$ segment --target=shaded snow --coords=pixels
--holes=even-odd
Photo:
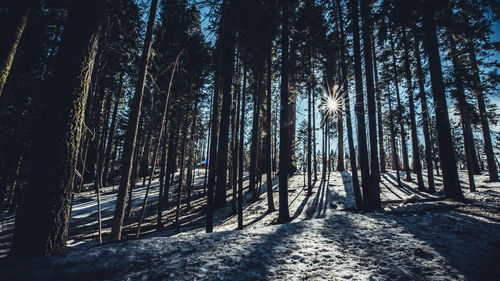
[[[317,182],[312,196],[306,196],[301,174],[290,179],[290,213],[294,220],[286,225],[271,225],[278,212],[267,213],[267,201],[264,184],[261,188],[260,200],[251,204],[245,201],[245,230],[236,230],[236,216],[229,216],[231,205],[215,212],[215,233],[204,234],[204,219],[186,222],[177,235],[170,229],[146,235],[143,239],[89,248],[92,243],[86,242],[70,249],[66,255],[48,258],[0,262],[0,275],[3,280],[72,280],[153,280],[157,279],[180,280],[339,280],[500,280],[500,191],[498,183],[485,183],[486,175],[476,177],[479,188],[477,193],[464,192],[470,202],[462,203],[445,200],[399,204],[386,204],[381,212],[365,213],[350,210],[354,206],[351,179],[348,173],[332,172],[328,184]],[[383,176],[382,201],[401,200],[415,193],[421,198],[439,198],[439,194],[417,193],[414,182],[403,188],[398,188]],[[92,203],[77,200],[71,218],[76,222],[92,219]],[[113,211],[113,194],[109,194],[109,201],[104,201],[104,215]],[[275,180],[274,196],[276,207],[278,202],[277,185]]]

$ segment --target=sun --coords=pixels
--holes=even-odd
[[[336,100],[332,98],[330,98],[327,100],[327,104],[329,111],[334,112],[338,110],[338,104]]]
[[[320,110],[324,111],[327,115],[338,115],[342,110],[343,93],[341,93],[340,88],[338,85],[334,85],[331,90],[331,91],[328,89],[324,89],[324,93],[322,99],[321,105],[319,106]]]

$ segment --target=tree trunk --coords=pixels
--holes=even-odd
[[[467,102],[463,83],[464,69],[459,60],[457,49],[457,42],[452,33],[448,38],[450,54],[454,71],[453,73],[456,89],[456,91],[452,94],[457,101],[461,121],[464,140],[464,147],[466,159],[466,165],[468,173],[469,185],[469,190],[472,192],[476,191],[474,176],[473,158],[475,157],[475,153],[473,135],[471,121],[473,118],[472,113],[473,109],[471,105]],[[451,18],[451,9],[448,14]]]
[[[256,186],[257,163],[258,143],[259,119],[260,115],[259,112],[261,107],[260,104],[261,103],[260,86],[261,78],[260,80],[261,73],[259,69],[256,75],[255,83],[254,102],[253,116],[252,125],[251,137],[250,160],[249,183],[249,192],[252,192],[252,200],[256,200],[259,194],[258,194]]]
[[[280,114],[280,136],[279,169],[279,210],[278,223],[284,223],[290,221],[288,206],[288,171],[290,163],[290,159],[289,154],[292,152],[287,150],[289,141],[288,136],[288,107],[289,101],[288,74],[288,68],[289,22],[288,0],[282,0],[282,48],[281,81]]]
[[[108,179],[111,154],[111,150],[115,132],[117,117],[119,103],[123,88],[123,75],[122,73],[120,80],[120,89],[118,94],[115,98],[113,109],[110,128],[109,129],[107,144],[106,148],[105,157],[103,179],[104,184],[109,184],[109,177]]]
[[[437,135],[438,139],[439,151],[445,196],[447,198],[458,199],[462,199],[463,195],[460,187],[452,139],[444,86],[438,45],[436,33],[436,28],[434,20],[434,10],[433,5],[430,0],[425,0],[425,4],[423,16],[423,28],[425,33],[424,42],[426,51],[429,58],[429,65],[430,69],[436,119]]]
[[[272,167],[271,140],[271,127],[272,119],[271,121],[272,95],[272,40],[271,36],[268,40],[267,65],[267,75],[266,116],[266,133],[264,141],[265,145],[264,146],[266,150],[265,152],[264,167],[262,168],[266,169],[266,183],[268,207],[268,212],[272,212],[275,211],[273,195],[272,172]],[[268,0],[267,3],[268,18],[271,19],[270,4],[270,0]]]
[[[242,213],[243,207],[243,182],[244,146],[244,135],[245,121],[246,99],[246,93],[247,73],[246,64],[243,70],[243,86],[241,98],[242,102],[241,108],[241,112],[239,136],[239,151],[238,180],[238,229],[243,229],[243,217]]]
[[[355,86],[356,90],[356,97],[355,112],[357,119],[357,135],[361,173],[363,197],[363,209],[367,199],[370,198],[370,177],[368,156],[366,138],[366,132],[364,106],[363,84],[361,64],[360,39],[359,35],[358,14],[358,0],[351,0],[352,10],[352,24],[354,59]]]
[[[231,145],[232,153],[231,151],[232,159],[232,165],[231,170],[232,178],[231,182],[232,192],[232,202],[231,206],[233,215],[237,214],[237,184],[238,162],[238,146],[239,122],[240,114],[239,116],[240,108],[241,93],[240,74],[240,67],[238,62],[237,71],[238,69],[238,82],[236,83],[237,95],[233,99],[232,122],[232,138]]]
[[[120,184],[119,186],[110,240],[115,241],[120,240],[123,224],[125,209],[125,203],[132,169],[133,155],[135,148],[141,110],[144,89],[147,69],[151,47],[153,29],[155,21],[157,8],[158,4],[158,0],[152,0],[148,19],[147,30],[143,48],[141,61],[138,78],[130,112],[129,123],[126,133],[122,157],[122,163]]]
[[[375,49],[375,42],[372,30],[372,50],[373,66],[373,70],[375,82],[375,88],[377,117],[378,127],[377,125],[378,133],[378,140],[380,151],[379,149],[380,172],[386,172],[385,151],[384,144],[384,138],[382,118],[381,92],[381,88],[380,88],[378,76],[377,59]]]
[[[81,135],[89,83],[92,71],[101,24],[105,8],[105,1],[97,0],[76,0],[71,3],[70,13],[65,27],[51,84],[43,121],[40,125],[40,136],[37,142],[36,156],[33,161],[30,178],[25,189],[23,206],[17,211],[14,232],[13,244],[9,255],[16,258],[53,255],[63,252],[66,246],[71,205],[71,194],[73,190],[74,176],[77,160],[79,143],[81,139]]]
[[[406,31],[406,27],[403,26],[402,38],[404,47],[404,66],[406,77],[407,85],[406,85],[409,103],[410,115],[411,140],[412,144],[412,151],[414,171],[417,177],[418,190],[423,191],[425,190],[423,179],[418,140],[415,108],[413,96],[412,73],[411,74],[409,51],[410,46],[408,40]]]
[[[336,0],[339,21],[340,35],[341,66],[342,78],[344,87],[343,87],[345,99],[345,108],[346,124],[348,137],[348,141],[350,161],[352,178],[353,184],[353,188],[356,204],[356,208],[358,209],[362,208],[362,199],[358,176],[357,172],[356,155],[354,144],[353,134],[352,129],[352,117],[350,108],[350,102],[348,85],[347,80],[348,76],[347,63],[347,59],[345,54],[346,50],[345,41],[345,33],[343,23],[343,19],[341,7],[340,0]]]
[[[392,165],[394,170],[395,168],[397,178],[398,186],[402,186],[399,172],[400,170],[399,162],[399,158],[397,150],[396,135],[394,123],[393,118],[392,100],[390,91],[388,91],[389,97],[388,95],[389,113],[389,124],[391,135],[392,157]]]
[[[312,102],[312,87],[311,84],[308,88],[308,94],[307,92],[308,102],[308,109],[307,114],[308,112],[307,121],[307,176],[308,174],[307,183],[308,190],[307,195],[311,195],[312,193],[312,152],[313,154],[312,147],[312,126],[311,128],[312,120],[311,112]],[[312,77],[312,72],[311,75]]]
[[[364,208],[369,211],[379,209],[381,208],[380,199],[380,177],[378,153],[377,140],[377,127],[375,97],[375,92],[373,78],[372,45],[371,38],[370,15],[370,5],[369,0],[361,0],[361,8],[363,39],[363,48],[365,67],[365,75],[368,109],[370,148],[370,159],[371,165],[370,184],[368,196],[364,198]]]
[[[495,156],[492,144],[487,111],[484,98],[483,89],[480,76],[474,43],[472,40],[468,39],[466,41],[466,48],[468,52],[471,63],[473,79],[473,83],[474,91],[478,104],[481,125],[483,136],[484,144],[484,148],[486,156],[489,178],[491,182],[498,182],[499,178],[497,168],[495,161]],[[468,19],[466,21],[467,29],[473,32]]]
[[[424,74],[422,69],[419,46],[419,41],[415,30],[413,30],[414,36],[414,51],[416,62],[416,66],[419,88],[419,93],[421,102],[422,114],[422,122],[425,147],[425,158],[427,171],[428,191],[431,192],[435,192],[435,188],[433,168],[431,142],[430,138],[429,125],[429,116],[427,102],[427,95],[424,88],[425,80]]]
[[[232,12],[232,2],[224,9],[223,32],[222,45],[221,68],[223,77],[222,98],[223,96],[222,104],[217,159],[217,181],[215,195],[214,208],[217,209],[226,205],[227,168],[229,129],[230,123],[229,119],[232,96],[231,90],[232,86],[232,80],[234,65],[235,35],[233,27]]]
[[[397,119],[400,127],[401,135],[401,139],[403,159],[403,168],[405,171],[406,181],[412,181],[412,179],[409,164],[408,153],[406,139],[406,132],[403,118],[402,114],[404,110],[403,106],[402,106],[400,97],[398,77],[397,72],[396,57],[394,45],[394,41],[392,29],[391,30],[391,36],[390,40],[392,57],[392,64],[394,72],[394,81],[397,100],[397,109],[396,107],[397,115]]]
[[[17,0],[13,1],[10,1],[11,3],[7,13],[4,17],[6,25],[2,28],[3,30],[2,35],[4,35],[0,44],[0,96],[1,96],[14,60],[16,52],[18,47],[28,20],[33,0]]]

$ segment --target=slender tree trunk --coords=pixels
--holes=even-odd
[[[483,86],[482,86],[474,44],[474,42],[469,39],[466,42],[466,48],[469,54],[469,57],[471,62],[473,79],[474,91],[477,100],[482,131],[483,135],[484,145],[484,149],[486,156],[489,178],[491,182],[498,182],[499,178],[497,168],[495,161],[495,157],[492,144],[488,118],[488,114],[486,108],[483,91]],[[468,20],[465,21],[469,30],[471,30],[470,24]]]
[[[348,141],[350,161],[352,178],[353,184],[353,188],[356,204],[356,208],[358,209],[362,208],[362,199],[358,176],[357,172],[356,155],[354,144],[353,134],[352,129],[352,119],[350,103],[348,84],[347,80],[348,78],[347,65],[347,59],[345,54],[346,50],[345,41],[345,33],[343,23],[342,8],[340,4],[340,0],[336,0],[337,8],[339,14],[338,16],[339,20],[340,38],[341,64],[341,68],[343,83],[343,88],[345,99],[345,108],[346,124],[348,137]]]
[[[161,146],[162,152],[160,160],[160,164],[159,187],[158,205],[157,214],[157,228],[159,229],[163,227],[162,222],[162,216],[164,204],[165,200],[164,201],[164,196],[165,184],[169,184],[164,181],[165,177],[166,163],[168,137],[168,131],[165,127],[162,138],[162,142]],[[164,126],[168,126],[167,122]]]
[[[186,143],[187,141],[185,137],[182,142],[181,153],[181,158],[180,169],[178,185],[179,184],[178,190],[177,207],[176,209],[175,224],[176,231],[179,232],[180,230],[180,226],[179,221],[181,205],[182,201],[182,197],[184,181],[184,173],[185,155]],[[183,131],[183,135],[187,134],[187,130],[189,121],[189,118],[186,116],[185,118]]]
[[[309,87],[307,95],[308,95],[308,103],[307,130],[307,176],[308,174],[307,183],[308,190],[307,194],[308,196],[312,195],[312,153],[313,155],[312,146],[312,126],[311,128],[312,120],[312,113],[311,115],[312,107],[312,82]],[[312,72],[312,68],[311,67],[311,72]],[[312,77],[312,73],[311,74]]]
[[[352,24],[354,59],[355,86],[356,90],[356,97],[355,112],[357,119],[357,136],[361,173],[363,197],[363,209],[367,199],[370,198],[370,177],[368,156],[366,138],[366,132],[364,106],[363,84],[361,64],[361,57],[358,18],[358,0],[351,0],[352,10]]]
[[[115,241],[120,240],[122,230],[125,211],[125,203],[130,180],[133,160],[133,153],[135,149],[137,134],[138,129],[145,83],[147,69],[152,40],[152,34],[156,16],[156,12],[158,4],[158,0],[152,0],[149,15],[146,35],[144,43],[142,55],[137,84],[130,111],[129,124],[126,133],[122,157],[122,166],[120,183],[117,198],[110,240]]]
[[[238,139],[240,119],[240,101],[241,99],[240,68],[239,64],[237,68],[238,70],[238,83],[236,84],[237,90],[237,97],[234,98],[233,110],[232,119],[233,122],[232,127],[232,145],[231,143],[232,149],[232,171],[233,179],[231,183],[232,185],[232,215],[237,214],[237,193],[238,159],[238,143],[239,145]]]
[[[20,42],[28,20],[33,0],[16,0],[11,2],[10,7],[8,7],[8,13],[4,16],[6,25],[2,28],[3,30],[2,35],[4,35],[0,43],[0,96],[1,96],[14,60],[16,52]]]
[[[432,144],[430,139],[429,124],[429,118],[427,102],[427,95],[424,88],[425,80],[424,74],[422,69],[419,46],[419,41],[415,30],[413,30],[414,36],[414,53],[416,62],[416,66],[419,88],[420,102],[421,100],[423,131],[425,147],[425,158],[427,171],[428,191],[431,192],[435,192],[435,188],[433,168],[432,157]]]
[[[386,172],[385,151],[384,142],[384,136],[382,119],[381,90],[379,83],[378,74],[377,59],[375,49],[376,41],[375,43],[375,38],[373,35],[373,29],[372,32],[372,47],[373,69],[375,85],[375,93],[378,127],[377,125],[378,133],[378,140],[380,151],[379,149],[380,172]]]
[[[141,226],[144,218],[148,197],[155,171],[157,162],[158,153],[159,149],[160,151],[161,139],[163,135],[164,126],[166,131],[167,130],[166,126],[169,124],[166,122],[167,112],[169,107],[170,97],[172,85],[174,74],[178,65],[179,59],[182,53],[182,50],[178,55],[173,66],[171,74],[168,88],[164,103],[163,104],[163,109],[160,120],[160,129],[157,141],[154,145],[153,149],[152,162],[152,166],[144,198],[140,216],[136,233],[136,238],[139,238]],[[157,224],[161,226],[161,208],[160,206],[163,199],[161,195],[161,190],[158,199],[158,204],[159,216],[157,219]],[[152,146],[151,142],[148,141],[148,145]],[[150,135],[154,134],[151,130]],[[150,109],[153,111],[153,108]],[[146,178],[146,175],[143,177]],[[145,184],[143,181],[143,185]],[[145,156],[148,157],[148,155]]]
[[[208,185],[207,195],[206,216],[206,232],[210,234],[213,230],[213,220],[214,198],[214,194],[216,175],[217,154],[218,134],[219,105],[219,91],[220,77],[219,79],[220,71],[220,60],[217,60],[217,65],[214,76],[214,94],[212,106],[211,122],[210,127],[210,148],[208,162],[209,166]],[[216,42],[216,58],[220,58],[220,42]]]
[[[405,26],[403,26],[402,38],[404,47],[404,66],[406,77],[407,85],[406,85],[408,97],[410,113],[410,119],[411,137],[412,147],[413,165],[414,171],[417,177],[418,190],[423,191],[425,190],[423,179],[421,163],[420,158],[419,145],[417,133],[417,129],[415,108],[413,96],[413,91],[412,76],[410,64],[410,59],[409,54],[410,44],[408,40]]]
[[[443,175],[443,184],[446,198],[462,199],[463,195],[460,187],[451,133],[443,79],[441,64],[435,26],[433,5],[430,0],[425,0],[424,4],[423,23],[423,28],[425,33],[424,42],[426,51],[429,58],[429,65],[430,69],[435,111],[436,115],[436,122],[441,168]]]
[[[271,127],[272,119],[271,121],[272,95],[272,40],[271,36],[268,40],[267,65],[267,69],[266,110],[266,135],[264,140],[265,144],[264,146],[266,150],[265,152],[264,167],[262,168],[266,169],[266,180],[268,208],[268,212],[272,212],[275,211],[273,195],[272,172],[272,167],[271,140]],[[271,18],[270,5],[270,0],[267,1],[268,9],[268,18]]]
[[[314,91],[315,87],[314,68],[313,70],[313,74],[312,95],[312,124],[313,136],[312,134],[313,142],[313,150],[312,157],[313,155],[314,178],[314,182],[317,182],[317,167],[318,167],[317,163],[317,159],[316,138],[316,120],[315,115],[316,109],[315,96]]]
[[[254,104],[252,126],[251,137],[250,160],[249,183],[249,192],[252,192],[252,200],[256,200],[259,195],[257,191],[256,184],[256,179],[258,155],[258,142],[259,120],[260,115],[259,112],[261,107],[260,105],[261,101],[260,94],[260,78],[261,74],[260,70],[256,73],[255,85],[254,99]]]
[[[45,256],[60,253],[65,250],[68,230],[75,170],[77,161],[79,144],[81,137],[88,87],[92,71],[101,24],[105,8],[105,1],[97,0],[76,0],[71,3],[69,15],[65,27],[51,84],[43,121],[40,125],[41,134],[36,144],[36,155],[33,159],[31,174],[25,190],[23,206],[16,213],[13,243],[9,256],[17,258],[36,256]]]
[[[119,94],[115,97],[115,101],[114,103],[112,116],[108,136],[106,149],[105,153],[104,164],[103,181],[105,185],[109,184],[109,177],[108,179],[109,171],[111,154],[111,150],[113,142],[115,132],[117,117],[119,102],[122,91],[123,83],[123,75],[121,75],[120,84],[121,84]]]
[[[238,229],[243,229],[243,216],[242,212],[243,208],[243,183],[244,145],[245,116],[246,104],[246,93],[247,73],[246,64],[243,70],[243,86],[241,98],[242,102],[241,108],[241,112],[239,136],[239,162],[238,169],[239,167],[238,176]]]
[[[460,115],[464,140],[464,147],[466,159],[466,165],[468,173],[469,185],[469,190],[472,192],[476,191],[474,176],[474,168],[473,159],[475,155],[474,143],[471,122],[473,118],[471,111],[473,110],[471,105],[467,102],[463,82],[464,69],[459,60],[457,48],[456,49],[457,43],[452,33],[448,39],[450,54],[454,70],[453,72],[456,89],[453,95],[457,101]],[[450,10],[448,16],[452,16]]]
[[[377,127],[374,83],[373,78],[373,70],[371,38],[370,15],[370,5],[369,0],[362,0],[361,3],[362,28],[363,34],[363,48],[365,67],[365,75],[368,109],[370,148],[370,166],[371,170],[370,179],[371,183],[369,188],[368,197],[364,197],[364,206],[365,210],[375,210],[381,208],[380,191],[380,177],[378,153],[377,140]]]
[[[280,119],[280,132],[279,177],[279,210],[278,223],[284,223],[290,221],[288,206],[288,171],[290,163],[289,151],[287,151],[288,145],[288,106],[290,99],[289,99],[288,76],[288,53],[289,37],[288,0],[282,0],[282,53],[281,76]]]
[[[232,15],[231,2],[225,9],[224,13],[222,46],[221,67],[223,78],[222,99],[222,105],[217,159],[217,181],[215,195],[214,208],[219,208],[226,205],[226,196],[227,176],[229,127],[230,125],[229,117],[232,98],[231,97],[232,80],[234,65],[235,36],[232,25],[233,24]]]
[[[197,134],[198,128],[197,115],[198,117],[198,105],[199,101],[198,98],[195,102],[195,105],[192,117],[192,123],[191,138],[190,138],[188,162],[187,164],[188,168],[186,176],[186,186],[188,194],[187,195],[187,209],[190,209],[191,205],[191,196],[194,186],[194,174],[195,154],[194,150],[196,145],[195,139]]]
[[[402,186],[399,172],[400,170],[399,162],[399,158],[397,150],[396,135],[394,123],[393,118],[392,100],[390,91],[388,91],[389,95],[388,97],[389,111],[389,124],[391,135],[392,157],[393,169],[395,169],[397,178],[398,186]]]
[[[409,165],[408,154],[406,139],[406,132],[403,118],[402,114],[404,110],[402,106],[400,97],[397,66],[396,63],[396,56],[394,46],[394,41],[393,34],[391,29],[391,36],[390,40],[392,57],[392,64],[394,71],[394,81],[396,93],[397,101],[397,107],[396,109],[397,113],[397,117],[400,128],[401,134],[401,138],[403,163],[403,167],[405,171],[406,181],[412,181],[412,179]]]

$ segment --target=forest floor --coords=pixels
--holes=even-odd
[[[430,194],[416,191],[416,182],[404,182],[402,187],[397,186],[395,172],[382,173],[381,196],[384,208],[378,212],[363,213],[355,210],[350,173],[332,172],[323,182],[319,173],[311,196],[307,196],[303,174],[297,174],[289,179],[289,205],[291,224],[273,225],[278,212],[267,212],[266,184],[261,185],[259,201],[249,202],[251,195],[246,193],[244,203],[244,230],[237,230],[237,217],[231,214],[232,190],[227,193],[228,205],[214,212],[214,234],[204,234],[205,218],[203,210],[205,199],[202,188],[193,190],[191,208],[181,207],[179,230],[174,227],[175,203],[163,212],[163,229],[156,230],[156,203],[158,195],[158,181],[153,182],[140,239],[133,239],[146,188],[139,183],[134,191],[132,212],[124,231],[124,242],[97,246],[96,195],[88,191],[75,197],[71,218],[67,254],[53,257],[19,260],[0,260],[0,273],[2,280],[127,280],[151,280],[159,279],[182,280],[260,280],[264,279],[281,280],[334,280],[338,279],[361,280],[500,280],[500,183],[487,183],[487,174],[476,176],[477,193],[468,192],[466,171],[460,171],[461,183],[467,200],[463,202],[444,200],[441,193]],[[116,187],[106,187],[101,197],[104,242],[109,234],[116,198]],[[6,213],[1,215],[0,248],[7,253],[12,235],[14,214]],[[278,207],[278,182],[275,178],[273,186],[274,203]],[[178,186],[175,182],[170,188],[170,201],[176,199]],[[204,177],[203,170],[198,170],[195,184],[201,187]],[[437,175],[435,184],[439,191],[442,187],[442,179]]]

